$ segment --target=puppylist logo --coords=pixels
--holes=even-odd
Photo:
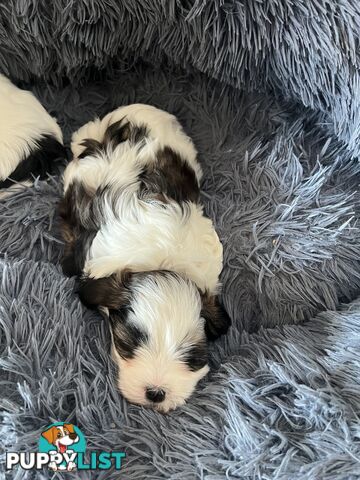
[[[72,424],[62,422],[58,422],[50,425],[43,431],[40,437],[38,447],[39,452],[6,452],[6,469],[11,471],[14,467],[19,466],[26,470],[40,470],[46,467],[53,471],[100,470],[107,470],[113,467],[117,470],[120,470],[122,466],[122,461],[125,456],[125,452],[91,452],[88,463],[85,459],[86,443],[85,437],[79,428]]]

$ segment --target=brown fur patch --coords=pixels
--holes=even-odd
[[[147,136],[147,130],[145,126],[136,126],[132,125],[128,122],[124,123],[124,118],[123,118],[107,127],[102,141],[98,141],[90,138],[84,139],[81,143],[85,148],[78,158],[84,158],[88,156],[92,156],[104,151],[109,147],[114,148],[122,142],[129,141],[133,144],[138,144]]]
[[[185,201],[198,202],[200,192],[199,187],[194,170],[182,159],[180,155],[169,147],[166,147],[157,153],[157,161],[153,164],[145,167],[141,177],[141,195],[162,195],[172,199],[180,203]]]
[[[78,157],[79,159],[94,155],[102,150],[102,144],[96,140],[92,139],[84,139],[81,143],[80,145],[86,147]]]
[[[97,222],[101,215],[94,204],[94,195],[86,191],[82,184],[78,182],[75,182],[69,186],[64,198],[60,202],[59,206],[60,226],[62,236],[65,244],[62,262],[63,273],[68,276],[78,275],[81,274],[85,259],[87,249],[91,243],[97,231],[99,226]]]
[[[86,278],[82,280],[79,290],[79,295],[82,302],[89,307],[103,306],[112,310],[118,310],[125,304],[127,304],[130,296],[129,286],[132,274],[129,270],[125,270],[120,273],[114,274],[108,277],[96,279],[90,278]]]
[[[200,292],[202,302],[202,306],[201,315],[205,320],[205,332],[208,340],[214,340],[227,332],[231,324],[231,320],[227,313],[223,307],[220,303],[218,297],[215,295],[211,295],[207,292],[204,293]]]
[[[129,122],[124,123],[126,124],[121,125],[124,119],[122,119],[110,125],[109,125],[105,132],[103,142],[103,148],[110,144],[115,146],[129,139],[131,131],[131,127]]]

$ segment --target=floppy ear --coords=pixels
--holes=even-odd
[[[208,340],[215,340],[227,332],[231,324],[230,318],[224,308],[220,303],[218,297],[215,295],[211,295],[207,292],[203,293],[200,292],[201,297],[202,301],[202,306],[201,315],[205,320],[205,333]]]
[[[95,279],[88,277],[81,280],[78,292],[80,298],[83,303],[90,308],[94,308],[98,306],[103,306],[115,310],[126,304],[130,294],[129,287],[131,281],[132,273],[128,271],[124,271],[119,274],[114,274],[108,277],[97,279]]]
[[[64,424],[64,428],[65,426],[69,432],[70,433],[74,433],[74,428],[73,424]]]
[[[56,427],[53,426],[41,434],[50,444],[53,444],[56,438],[57,432],[57,431]]]

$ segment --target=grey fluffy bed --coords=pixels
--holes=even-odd
[[[12,2],[0,1],[0,70],[22,85],[32,89],[48,110],[58,118],[68,143],[71,133],[83,123],[124,103],[147,102],[176,114],[196,144],[205,175],[201,193],[207,214],[213,219],[224,246],[223,301],[234,322],[228,336],[213,344],[211,356],[212,371],[185,406],[166,416],[127,403],[115,389],[114,368],[109,357],[109,330],[99,315],[84,309],[73,290],[74,281],[63,276],[59,263],[62,250],[55,209],[62,189],[58,177],[39,183],[0,204],[0,419],[0,461],[6,451],[35,451],[41,430],[52,421],[69,421],[79,426],[86,436],[89,450],[125,450],[127,457],[122,472],[77,473],[76,479],[208,479],[348,480],[360,478],[360,225],[359,221],[360,85],[360,6],[357,0],[229,0],[111,0],[73,1],[21,0]],[[57,474],[19,471],[5,474],[0,466],[0,476],[17,479],[61,477]]]

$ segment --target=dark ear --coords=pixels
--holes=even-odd
[[[78,293],[81,300],[87,307],[94,308],[98,306],[102,306],[111,309],[118,309],[125,304],[126,304],[130,296],[130,284],[132,275],[130,271],[125,271],[118,274],[114,274],[108,277],[98,279],[94,279],[89,277],[82,279],[78,289]]]
[[[205,320],[205,333],[208,340],[215,340],[227,332],[231,324],[231,320],[227,313],[223,307],[220,303],[218,297],[215,295],[210,295],[206,292],[204,293],[200,293],[202,301],[202,306],[201,315]]]

